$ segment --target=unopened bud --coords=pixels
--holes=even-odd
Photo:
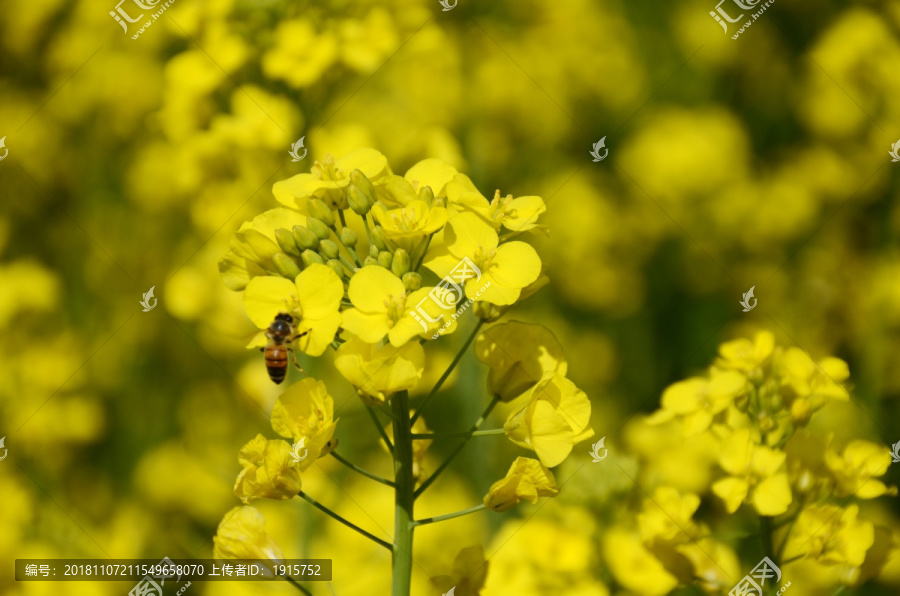
[[[364,193],[357,187],[351,184],[347,190],[347,199],[349,207],[356,213],[361,216],[365,216],[369,211],[374,202],[370,202]]]
[[[385,268],[390,269],[392,265],[393,255],[387,251],[383,251],[378,254],[377,260],[378,264]]]
[[[391,269],[396,276],[401,277],[409,271],[411,266],[409,254],[403,248],[399,248],[394,251],[392,262]]]
[[[363,266],[377,266],[379,265],[378,260],[370,256],[366,257],[363,263]]]
[[[408,272],[402,276],[402,281],[405,289],[409,292],[417,290],[421,288],[422,280],[421,275],[415,272]]]
[[[288,279],[293,280],[301,273],[301,269],[293,259],[286,254],[278,252],[273,255],[272,259],[276,269],[280,275]]]
[[[345,226],[341,231],[340,236],[341,243],[345,246],[349,248],[354,248],[358,241],[358,237],[356,233],[350,228]]]
[[[357,187],[363,194],[365,196],[370,207],[374,204],[377,198],[377,194],[373,184],[365,174],[357,168],[350,173],[351,185]]]
[[[335,271],[339,278],[346,279],[346,273],[344,268],[340,261],[336,259],[329,259],[325,264]]]
[[[423,186],[419,189],[418,198],[423,201],[430,206],[434,202],[435,198],[434,194],[430,186],[425,185],[427,186]]]
[[[305,267],[308,267],[312,264],[316,263],[320,264],[324,264],[323,258],[317,253],[312,250],[307,249],[303,252],[301,256],[302,261]]]
[[[314,217],[323,222],[326,226],[331,227],[334,225],[334,213],[325,202],[317,198],[313,198],[308,200],[307,204],[310,214]]]
[[[317,247],[319,239],[316,236],[309,228],[299,225],[295,225],[292,230],[295,242],[300,250],[312,249]]]
[[[372,243],[380,250],[378,251],[383,251],[387,249],[385,242],[384,233],[384,229],[380,226],[375,226],[372,230]]]
[[[369,256],[373,258],[377,258],[379,252],[380,252],[378,248],[374,245],[370,245],[369,250]]]
[[[309,217],[307,220],[307,226],[315,235],[320,240],[328,239],[330,236],[330,230],[323,221],[313,217]]]
[[[319,251],[321,255],[327,259],[336,259],[339,254],[339,249],[336,243],[330,240],[322,240],[319,244]]]
[[[298,248],[293,235],[290,231],[284,228],[277,228],[274,232],[277,243],[284,253],[296,257],[300,257],[300,251]]]

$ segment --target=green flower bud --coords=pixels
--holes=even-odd
[[[379,252],[380,252],[378,248],[374,245],[370,245],[369,250],[369,256],[373,258],[377,258]]]
[[[321,255],[327,259],[336,259],[339,254],[339,249],[336,243],[330,240],[322,240],[319,244],[319,251]]]
[[[385,242],[384,233],[384,229],[380,226],[375,226],[372,230],[371,234],[372,236],[372,243],[380,250],[378,251],[383,251],[387,249]]]
[[[374,202],[370,202],[364,193],[357,187],[351,184],[347,190],[348,194],[347,196],[348,204],[354,212],[361,216],[365,216],[369,211]]]
[[[356,233],[350,228],[345,226],[341,231],[340,235],[340,239],[343,245],[349,248],[354,248],[358,241],[358,237]]]
[[[317,253],[311,250],[307,249],[302,253],[301,258],[303,263],[305,267],[309,267],[312,264],[316,263],[320,264],[324,264],[324,259]]]
[[[417,290],[421,288],[422,280],[421,275],[415,272],[406,272],[402,277],[402,281],[405,289],[409,292]]]
[[[435,198],[434,194],[430,186],[422,186],[419,190],[418,198],[423,201],[430,206],[433,202]]]
[[[330,231],[324,222],[314,217],[307,218],[307,226],[315,235],[320,240],[324,240],[330,238]]]
[[[347,278],[346,272],[341,262],[336,259],[329,259],[326,263],[326,265],[333,269],[340,279],[345,279]]]
[[[355,169],[350,174],[350,178],[351,186],[354,186],[360,190],[367,200],[369,207],[373,205],[377,199],[377,193],[371,181],[359,169]]]
[[[446,208],[447,204],[446,205],[447,201],[445,197],[435,197],[431,206],[434,207],[439,207]]]
[[[390,269],[392,265],[393,256],[389,251],[383,251],[378,254],[377,261],[380,266]]]
[[[378,261],[374,258],[370,256],[366,257],[363,263],[363,266],[377,266],[379,265]]]
[[[318,246],[319,239],[316,236],[308,227],[297,225],[292,228],[294,239],[300,250],[312,249]]]
[[[284,253],[294,257],[300,257],[300,252],[295,241],[293,234],[285,228],[279,228],[274,231],[277,243]]]
[[[394,251],[391,269],[396,276],[401,277],[409,271],[411,265],[410,258],[406,250],[399,248]]]
[[[293,280],[301,273],[301,269],[294,260],[287,255],[279,252],[273,255],[272,259],[276,269],[280,275],[288,279]]]
[[[326,226],[331,227],[334,225],[335,220],[334,213],[325,202],[317,198],[308,199],[307,204],[310,214],[317,219],[322,221]]]

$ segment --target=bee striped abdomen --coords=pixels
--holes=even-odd
[[[266,347],[264,353],[267,370],[270,378],[274,383],[279,384],[284,380],[287,372],[288,352],[287,347],[282,345],[274,344]]]

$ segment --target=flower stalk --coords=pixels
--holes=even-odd
[[[394,441],[395,499],[395,526],[392,562],[392,596],[408,596],[410,591],[414,520],[413,512],[414,504],[414,483],[412,439],[410,415],[407,391],[400,391],[393,396],[391,403],[395,419],[393,426]]]

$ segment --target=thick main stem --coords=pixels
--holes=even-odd
[[[392,560],[392,596],[409,596],[410,592],[413,537],[414,528],[413,524],[414,488],[412,438],[409,403],[407,391],[400,391],[393,396],[391,402],[394,419],[393,423],[395,486],[395,524]]]

